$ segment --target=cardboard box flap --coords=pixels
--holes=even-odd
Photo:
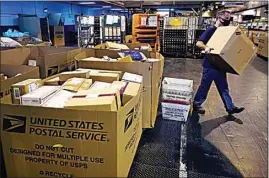
[[[114,59],[121,58],[119,54],[118,55],[118,51],[103,49],[96,49],[95,52],[95,57],[100,58],[104,58],[102,57],[107,56]]]
[[[16,49],[2,50],[1,53],[1,64],[18,65],[28,65],[28,59],[30,56],[30,49],[28,48],[14,48]]]
[[[21,65],[3,65],[5,64],[1,65],[1,73],[3,73],[8,76],[8,79],[1,81],[1,92],[8,90],[9,90],[12,84],[17,83],[26,79],[32,78],[34,78],[32,79],[39,78],[39,71],[38,67],[29,66]],[[22,74],[15,77],[18,73]]]
[[[95,57],[95,50],[93,49],[85,49],[84,51],[80,53],[75,56],[75,60],[79,61],[80,60],[90,57]]]
[[[68,53],[66,52],[81,50],[80,48],[72,47],[58,47],[52,46],[50,47],[31,47],[31,49],[34,48],[38,49],[39,54],[40,56],[44,56],[50,54],[61,53],[63,52]]]

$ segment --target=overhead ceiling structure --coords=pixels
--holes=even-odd
[[[172,8],[184,9],[189,8],[200,8],[201,2],[203,1],[188,1],[190,2],[182,1],[152,1],[154,0],[144,1],[138,0],[137,2],[136,0],[130,1],[112,1],[105,0],[101,1],[71,1],[71,3],[86,6],[93,8],[105,8],[110,6],[110,8],[137,8],[141,9],[156,8],[165,8],[163,9]]]
[[[101,1],[70,1],[70,3],[80,5],[86,6],[90,8],[97,9],[104,9],[117,8],[121,7],[119,8],[124,8],[124,4],[121,3],[121,4],[117,2]]]
[[[186,10],[192,10],[199,11],[200,8],[203,7],[202,10],[203,12],[208,11],[216,11],[224,9],[231,10],[229,11],[233,12],[243,11],[250,8],[255,8],[264,6],[268,6],[268,1],[244,1],[246,0],[232,1],[228,0],[224,1],[187,1],[179,0],[175,1],[163,0],[162,1],[158,0],[147,0],[143,1],[139,0],[126,0],[120,1],[105,0],[101,1],[71,1],[71,3],[90,7],[91,8],[112,10],[116,10],[131,9],[138,10],[157,9],[161,10],[162,9]]]

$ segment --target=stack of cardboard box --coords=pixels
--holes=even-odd
[[[70,69],[74,70],[76,67],[75,58],[74,60],[75,56],[82,51],[80,48],[68,47],[60,47],[37,46],[34,47],[17,48],[8,50],[1,51],[1,65],[5,64],[6,65],[17,65],[22,66],[20,65],[27,66],[25,65],[39,67],[40,77],[43,79],[61,72],[70,70]]]
[[[162,88],[162,104],[161,102],[162,108],[162,115],[164,119],[168,119],[173,120],[186,122],[191,106],[193,94],[193,82],[194,81],[190,80],[171,78],[166,77],[163,79]]]
[[[12,92],[12,98],[13,104],[30,105],[34,105],[50,107],[56,107],[63,106],[63,108],[76,108],[86,110],[101,110],[118,111],[122,106],[126,104],[135,96],[136,96],[142,83],[143,78],[142,76],[126,72],[123,76],[121,71],[98,70],[94,69],[86,69],[80,68],[75,71],[64,72],[44,80],[38,79],[28,79],[22,82],[16,83],[11,86]],[[121,77],[123,81],[120,81]]]
[[[151,52],[147,50],[139,50],[146,56],[147,60],[143,61],[144,62],[130,60],[130,55],[123,58],[118,54],[123,51],[120,51],[104,49],[86,49],[75,57],[78,63],[78,68],[90,68],[104,70],[114,70],[132,73],[137,74],[143,76],[143,105],[146,107],[143,110],[143,128],[153,128],[155,124],[157,114],[157,110],[159,103],[159,98],[162,78],[164,63],[164,57],[160,54],[156,52]],[[133,47],[132,48],[127,44],[130,49],[138,48],[140,44],[132,43]],[[104,56],[105,56],[110,58],[114,60],[103,60]]]

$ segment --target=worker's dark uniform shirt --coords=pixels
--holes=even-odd
[[[218,28],[214,26],[210,26],[201,36],[199,39],[200,42],[201,40],[204,44],[208,44],[207,43],[210,39],[216,30]],[[214,68],[212,64],[209,61],[206,55],[205,55],[203,59],[203,64],[202,62],[203,67],[210,68]],[[214,48],[215,47],[209,46],[210,48]]]

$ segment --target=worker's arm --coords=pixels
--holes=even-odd
[[[198,41],[196,44],[196,46],[202,50],[206,51],[204,52],[207,53],[211,53],[209,52],[213,49],[211,48],[209,48],[209,47],[205,45],[203,41]]]
[[[205,49],[207,46],[203,43],[205,42],[199,41],[196,43],[196,46],[202,50],[206,50]]]

